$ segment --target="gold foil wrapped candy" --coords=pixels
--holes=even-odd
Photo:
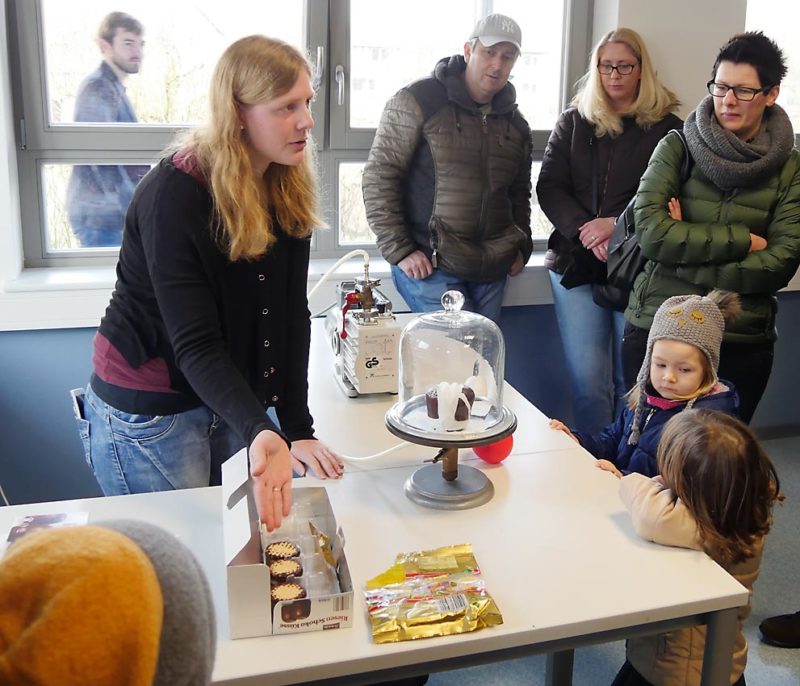
[[[368,583],[365,595],[375,643],[385,643],[469,632],[482,628],[502,624],[502,617],[495,603],[487,592],[470,545],[466,544],[398,555],[394,566]]]

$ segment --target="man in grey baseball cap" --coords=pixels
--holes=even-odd
[[[412,311],[441,310],[441,297],[446,290],[457,289],[465,295],[465,307],[498,322],[507,278],[521,272],[532,252],[530,220],[530,180],[531,162],[530,127],[517,108],[515,90],[508,78],[521,52],[522,34],[519,25],[506,15],[492,14],[477,22],[461,53],[438,61],[431,76],[403,88],[388,102],[376,132],[362,180],[367,219],[382,256],[391,264],[394,284]]]
[[[484,46],[490,47],[503,42],[511,43],[521,53],[522,34],[520,27],[514,20],[507,16],[499,14],[492,14],[478,21],[470,37],[470,40],[479,39]]]

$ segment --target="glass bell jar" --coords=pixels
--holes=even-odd
[[[400,341],[398,402],[386,414],[387,427],[395,434],[413,442],[435,446],[444,444],[481,445],[508,434],[516,427],[516,417],[503,405],[503,390],[505,346],[501,331],[493,321],[481,315],[463,310],[464,295],[457,291],[447,291],[442,297],[443,310],[423,314],[405,326]]]

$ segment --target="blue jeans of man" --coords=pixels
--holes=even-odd
[[[73,225],[72,229],[74,235],[79,242],[81,247],[87,248],[92,247],[112,247],[116,248],[120,247],[122,238],[122,226],[113,226],[101,228],[78,225]]]
[[[624,396],[627,391],[624,380],[622,362],[622,338],[625,321],[622,313],[599,306],[593,301],[591,285],[581,285],[568,289],[560,285],[561,274],[549,271],[556,316],[563,347],[573,402],[574,423],[571,427],[583,432],[596,433],[612,422],[624,406]]]
[[[449,290],[458,290],[465,296],[464,309],[481,314],[499,324],[506,279],[485,283],[469,281],[458,277],[440,268],[434,269],[433,273],[425,279],[411,279],[396,265],[392,265],[392,277],[396,288],[408,305],[412,312],[429,312],[443,309],[441,302],[442,295]]]
[[[221,463],[243,447],[244,443],[221,418],[204,406],[174,415],[153,416],[129,414],[106,404],[88,384],[86,389],[76,389],[71,392],[75,416],[84,448],[85,457],[105,496],[200,487],[219,484]]]

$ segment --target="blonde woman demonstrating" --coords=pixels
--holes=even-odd
[[[338,478],[344,469],[338,456],[315,438],[306,396],[310,322],[305,293],[311,231],[319,224],[310,135],[312,90],[308,63],[293,46],[262,36],[250,36],[233,43],[217,62],[210,89],[210,120],[159,162],[140,183],[128,210],[113,296],[94,340],[94,372],[86,389],[73,392],[76,413],[88,461],[105,495],[199,487],[219,482],[220,463],[246,445],[260,517],[272,529],[290,511],[292,474],[309,470],[319,477]],[[277,421],[266,413],[272,407]]]

